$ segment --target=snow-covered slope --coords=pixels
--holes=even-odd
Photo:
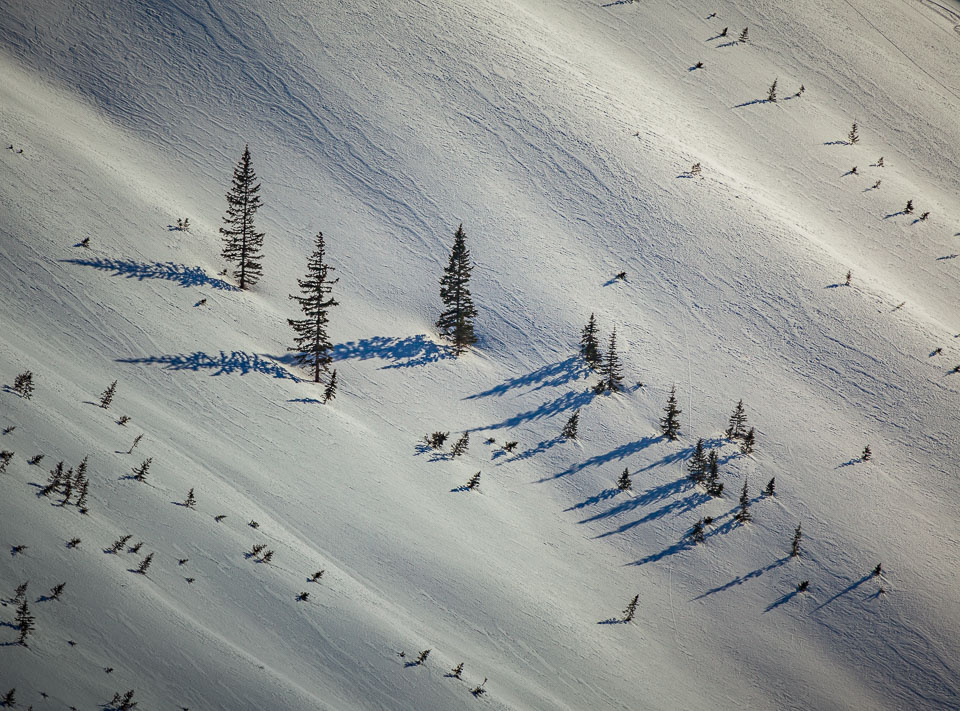
[[[0,646],[0,694],[15,686],[20,706],[94,708],[133,688],[141,708],[308,709],[622,709],[739,708],[948,709],[960,706],[957,479],[960,259],[960,6],[929,0],[664,5],[526,0],[364,3],[53,0],[0,5],[0,328],[0,382],[31,369],[38,385],[31,400],[0,392],[0,448],[16,455],[1,477],[0,643],[15,641],[13,588],[25,579],[37,629],[28,647]],[[328,405],[290,362],[290,299],[319,229],[339,278],[331,327],[342,390]],[[231,171],[247,142],[262,183],[265,279],[247,293],[222,280],[218,230]],[[461,221],[473,255],[480,347],[456,360],[434,336],[440,272]],[[615,326],[631,388],[601,397],[575,354],[580,329],[593,311],[605,335]],[[90,455],[90,515],[35,494],[56,461],[73,467]],[[726,497],[712,500],[687,481],[685,465],[699,436],[719,450]],[[435,430],[472,433],[469,454],[453,461],[419,450],[417,440]],[[759,436],[753,456],[720,438],[739,398]],[[683,410],[680,442],[660,438],[657,419],[674,384]],[[754,499],[752,524],[731,519],[745,478]],[[704,515],[716,518],[703,545],[691,545],[689,528]],[[575,409],[582,409],[579,442],[556,439]],[[641,601],[633,624],[608,624],[636,593]],[[260,542],[277,551],[270,565],[243,556]],[[148,456],[154,461],[146,484],[124,478]],[[107,412],[94,404],[115,378],[118,395]],[[141,554],[103,552],[124,534]],[[802,556],[789,558],[790,537],[802,520]],[[632,494],[614,490],[624,467],[634,477]],[[130,573],[149,551],[156,554],[147,577]],[[61,601],[34,601],[66,581]],[[457,490],[479,469],[480,492]],[[175,506],[195,487],[197,510]],[[422,649],[432,649],[425,665],[408,665]],[[462,660],[464,680],[443,676]],[[763,103],[775,78],[780,101]],[[191,233],[168,228],[186,215]],[[776,476],[776,497],[758,496]],[[861,140],[845,144],[854,120]],[[485,696],[468,693],[487,677]],[[856,461],[867,443],[874,460]]]

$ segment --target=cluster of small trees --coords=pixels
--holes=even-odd
[[[598,337],[599,332],[596,322],[595,315],[591,313],[589,320],[582,330],[580,344],[580,355],[590,368],[595,371],[601,376],[601,380],[595,385],[594,390],[597,394],[620,392],[623,388],[622,362],[617,351],[616,328],[611,331],[605,355],[600,349]]]

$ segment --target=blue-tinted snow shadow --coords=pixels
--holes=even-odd
[[[494,396],[501,396],[517,388],[529,387],[534,390],[550,387],[558,387],[588,375],[590,370],[578,356],[572,356],[564,360],[544,366],[524,375],[509,379],[498,385],[485,391],[463,398],[468,400]]]
[[[816,608],[812,612],[816,612],[829,605],[839,598],[854,591],[869,580],[875,577],[872,572],[865,575],[842,590],[834,595]]]
[[[764,613],[769,612],[787,603],[800,593],[799,589],[794,588],[769,605],[764,609]]]
[[[620,460],[633,455],[660,441],[666,441],[660,436],[650,436],[619,446],[606,453],[594,456],[580,463],[573,465],[562,471],[547,477],[539,479],[536,483],[543,483],[574,474],[588,467],[601,465],[614,460]]]
[[[338,344],[333,347],[331,355],[335,361],[355,359],[359,360],[378,359],[390,361],[383,369],[399,368],[420,366],[454,357],[451,349],[436,343],[423,333],[403,338],[376,336],[370,338]]]
[[[196,372],[209,371],[211,376],[238,374],[242,376],[252,373],[264,374],[279,379],[289,379],[300,383],[300,379],[279,364],[277,359],[270,356],[236,351],[229,352],[221,351],[214,356],[200,351],[189,354],[172,354],[134,358],[124,358],[115,360],[120,363],[161,366],[165,369],[176,371],[187,370]]]
[[[633,566],[640,566],[655,562],[692,548],[699,545],[688,536],[684,536],[686,537],[656,553],[649,555],[627,564]],[[722,524],[716,525],[704,533],[704,542],[715,536],[725,535],[733,530],[743,524],[731,517]]]
[[[581,391],[570,391],[564,394],[544,403],[536,408],[519,413],[500,422],[489,425],[470,428],[467,432],[513,428],[523,423],[548,417],[570,410],[583,408],[598,396],[593,389],[589,387]],[[548,440],[539,444],[547,448],[552,445],[552,440]]]
[[[694,600],[702,599],[714,594],[728,590],[733,587],[741,585],[748,581],[759,577],[768,572],[776,569],[782,566],[791,559],[788,555],[773,562],[768,565],[754,570],[741,576],[736,577],[725,584],[715,587],[694,598]]]
[[[139,280],[152,279],[171,281],[185,288],[204,286],[227,291],[238,291],[236,287],[222,280],[208,275],[202,268],[169,262],[139,262],[129,259],[93,258],[89,259],[66,259],[61,261],[67,263],[95,268],[99,270],[113,272],[113,275]]]
[[[756,99],[739,104],[732,107],[733,108],[741,108],[757,104],[776,103],[768,99]]]

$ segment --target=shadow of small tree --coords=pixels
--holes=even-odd
[[[725,591],[733,587],[741,585],[748,581],[759,577],[766,573],[778,568],[782,566],[790,560],[790,556],[785,556],[777,560],[766,566],[754,570],[741,576],[736,577],[725,584],[710,589],[693,599],[696,600],[702,599],[714,594]]]
[[[524,375],[509,379],[491,389],[463,398],[469,400],[493,396],[499,397],[517,388],[528,387],[533,391],[549,387],[559,387],[588,375],[591,371],[578,356],[572,356],[564,360],[544,366]]]
[[[769,612],[787,603],[799,594],[799,589],[794,588],[769,605],[764,609],[764,613]]]
[[[641,566],[649,563],[658,561],[692,548],[697,545],[690,537],[684,537],[679,541],[656,553],[644,557],[626,565],[637,566]],[[715,526],[705,534],[705,542],[713,537],[726,534],[737,528],[738,522],[732,518],[722,524]]]
[[[289,379],[300,383],[300,379],[278,364],[276,358],[238,351],[227,352],[221,351],[215,356],[200,351],[189,354],[174,354],[133,358],[118,359],[115,361],[121,363],[162,366],[164,369],[176,371],[187,370],[198,372],[205,370],[211,371],[210,376],[238,374],[242,376],[251,373],[263,374],[280,379]]]
[[[202,268],[189,266],[172,262],[139,262],[127,259],[94,258],[96,259],[66,259],[61,261],[67,263],[95,268],[99,270],[113,272],[113,276],[121,276],[136,280],[156,279],[174,282],[185,288],[203,286],[229,291],[238,291],[236,287],[220,279],[208,276]]]
[[[841,597],[846,595],[854,591],[869,580],[875,577],[872,573],[868,573],[842,590],[837,593],[814,609],[814,613],[818,611],[830,604]]]
[[[615,448],[606,453],[594,456],[578,464],[573,465],[558,473],[539,479],[536,483],[543,483],[574,474],[588,467],[597,466],[616,460],[622,460],[645,449],[655,443],[665,439],[661,436],[648,436]]]
[[[436,343],[423,333],[405,338],[380,336],[334,345],[331,355],[335,361],[355,359],[360,360],[378,359],[392,361],[384,369],[400,368],[422,366],[427,364],[454,357],[450,348]]]
[[[628,624],[628,622],[621,618],[609,618],[604,620],[598,621],[598,625],[611,625]]]
[[[565,441],[563,437],[559,435],[540,442],[534,447],[528,449],[508,459],[502,463],[510,463],[527,459],[547,451],[556,445]]]
[[[570,410],[583,408],[587,406],[597,395],[592,388],[587,388],[582,391],[570,391],[534,409],[519,413],[498,423],[470,428],[468,432],[503,429],[516,427],[523,423],[548,417]]]

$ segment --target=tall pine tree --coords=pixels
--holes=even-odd
[[[614,328],[610,336],[607,352],[602,364],[601,371],[603,378],[601,382],[602,390],[609,392],[619,392],[622,388],[623,375],[622,374],[622,364],[619,355],[616,350],[616,329]]]
[[[595,370],[600,367],[602,359],[597,336],[598,332],[595,319],[595,315],[592,312],[588,322],[581,332],[580,349],[580,355],[591,368]]]
[[[287,349],[296,353],[297,362],[312,372],[314,382],[320,383],[321,373],[327,371],[332,359],[331,353],[332,345],[327,334],[328,316],[328,309],[339,304],[331,297],[332,287],[338,280],[329,278],[329,273],[333,268],[325,263],[325,247],[323,233],[318,231],[315,241],[315,248],[308,260],[306,277],[297,280],[303,296],[290,295],[289,298],[298,302],[304,315],[303,319],[288,319],[288,323],[296,332],[295,346]]]
[[[448,264],[440,281],[441,286],[440,295],[445,307],[436,324],[441,334],[452,341],[455,355],[459,355],[478,341],[474,333],[474,322],[477,312],[472,300],[469,288],[470,274],[473,268],[465,241],[466,236],[461,223],[456,232]]]
[[[676,388],[674,385],[671,389],[667,404],[664,409],[665,415],[660,419],[661,431],[666,438],[674,442],[678,437],[680,428],[679,417],[682,411],[677,407]]]
[[[227,195],[228,208],[223,220],[225,226],[220,228],[223,239],[222,257],[226,260],[237,265],[232,275],[238,280],[239,289],[246,289],[256,284],[262,274],[262,266],[260,262],[264,233],[256,231],[253,219],[261,204],[259,193],[261,187],[251,164],[249,147],[245,146],[244,153],[234,171],[231,188]]]

